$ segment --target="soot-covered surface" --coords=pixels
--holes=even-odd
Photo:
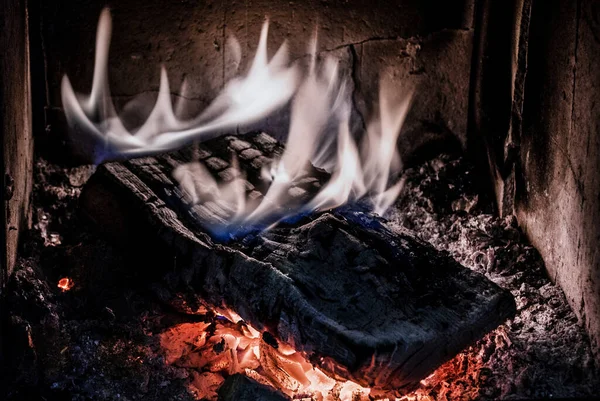
[[[81,187],[93,170],[89,167],[61,168],[40,158],[35,165],[33,209],[35,225],[25,240],[15,275],[9,283],[5,297],[12,314],[6,326],[9,345],[5,350],[10,367],[3,375],[7,400],[63,399],[84,400],[193,400],[193,370],[166,364],[157,334],[178,323],[194,321],[194,317],[178,314],[159,304],[143,284],[143,269],[132,268],[136,261],[98,236],[77,214],[77,201]],[[562,292],[547,279],[539,254],[523,238],[514,220],[501,220],[487,213],[490,205],[477,198],[470,165],[458,157],[440,156],[406,171],[407,182],[403,195],[390,215],[390,226],[406,226],[439,249],[445,250],[466,266],[477,270],[513,293],[519,309],[516,317],[440,368],[413,396],[436,400],[457,399],[499,399],[584,396],[594,394],[600,383],[587,338],[570,309]],[[76,284],[70,291],[62,292],[56,285],[61,277],[71,277]]]

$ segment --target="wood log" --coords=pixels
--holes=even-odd
[[[249,234],[224,243],[214,239],[202,228],[201,222],[212,206],[186,204],[184,196],[170,177],[176,161],[184,160],[187,149],[172,154],[100,166],[83,191],[81,200],[84,212],[110,235],[126,243],[133,236],[145,255],[170,252],[177,261],[163,268],[159,293],[164,300],[173,301],[181,294],[188,301],[197,295],[211,303],[230,307],[258,329],[266,330],[306,354],[312,363],[340,379],[350,379],[364,386],[380,389],[392,389],[399,394],[411,390],[436,368],[512,315],[516,309],[512,296],[481,275],[466,268],[406,230],[390,231],[383,220],[362,210],[357,204],[334,211],[306,216],[293,223],[283,223],[266,232]],[[230,137],[209,141],[201,148],[203,161],[217,175],[228,168],[223,153],[243,151],[253,156],[241,162],[247,166],[250,192],[261,188],[258,172],[269,158],[281,151],[281,146],[265,134],[246,136],[243,146],[238,146],[241,139]],[[315,191],[328,176],[315,168],[302,183],[306,192]]]

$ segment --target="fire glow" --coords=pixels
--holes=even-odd
[[[73,280],[67,277],[65,278],[61,278],[58,283],[57,286],[59,288],[64,292],[71,290],[73,288],[74,284]]]
[[[78,145],[97,163],[107,160],[137,157],[171,151],[195,141],[205,141],[242,125],[256,123],[291,102],[291,120],[284,154],[263,171],[262,178],[270,184],[263,198],[249,200],[244,189],[245,178],[235,159],[231,163],[237,173],[235,179],[218,183],[200,162],[192,160],[175,168],[173,175],[192,204],[215,200],[225,212],[224,216],[201,222],[215,236],[225,238],[235,237],[250,231],[266,229],[287,218],[335,208],[350,202],[360,201],[381,216],[398,196],[402,188],[402,180],[389,185],[401,170],[402,164],[396,144],[400,130],[409,109],[411,93],[397,95],[380,90],[379,111],[369,122],[360,140],[355,140],[350,128],[352,97],[347,80],[341,78],[337,61],[330,57],[318,61],[316,39],[311,42],[309,70],[303,73],[299,61],[289,63],[285,41],[270,61],[267,56],[268,21],[263,26],[256,54],[247,74],[230,80],[208,108],[197,117],[186,120],[180,118],[184,100],[180,99],[173,107],[167,74],[162,68],[159,94],[155,106],[146,121],[136,129],[128,131],[111,100],[107,72],[108,52],[111,34],[111,19],[108,10],[103,10],[98,27],[93,85],[90,96],[75,95],[67,76],[62,81],[62,99],[66,115]],[[289,190],[304,174],[311,164],[329,171],[331,178],[312,199],[303,204],[290,204]],[[239,43],[233,37],[229,42],[234,54],[239,54]],[[333,135],[328,135],[329,127],[335,127]]]
[[[177,324],[158,335],[167,364],[188,370],[190,374],[188,387],[197,399],[216,400],[218,390],[228,376],[238,373],[243,374],[265,385],[275,388],[293,399],[317,401],[430,401],[436,399],[476,399],[479,389],[477,385],[469,384],[465,386],[456,383],[477,383],[482,370],[481,359],[462,354],[449,361],[421,382],[421,388],[400,398],[371,390],[351,381],[337,380],[322,370],[312,366],[302,353],[279,341],[268,333],[262,333],[255,329],[234,312],[225,308],[215,309],[203,304],[201,308],[207,318],[205,322]]]
[[[189,388],[200,399],[217,399],[217,390],[227,376],[237,373],[244,374],[259,382],[276,388],[289,396],[306,395],[315,399],[332,401],[369,400],[370,390],[350,381],[341,382],[331,378],[318,368],[314,368],[303,356],[284,343],[278,341],[267,333],[261,333],[246,323],[234,312],[225,309],[217,313],[214,321],[206,323],[186,323],[173,327],[160,335],[160,341],[166,355],[166,363],[177,366],[196,369],[192,375]]]

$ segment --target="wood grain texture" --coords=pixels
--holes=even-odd
[[[359,206],[304,217],[293,224],[281,224],[265,233],[248,235],[226,243],[217,242],[202,229],[199,219],[211,210],[205,205],[189,205],[171,180],[172,158],[181,158],[183,153],[102,165],[96,172],[82,194],[82,208],[108,234],[127,244],[130,237],[159,239],[163,248],[174,254],[177,266],[164,267],[158,287],[162,299],[174,305],[183,297],[189,306],[196,295],[214,304],[226,304],[257,328],[267,330],[306,354],[313,363],[339,378],[351,379],[363,385],[380,389],[392,389],[399,394],[409,390],[441,364],[512,315],[515,309],[512,296],[482,276],[464,267],[407,231],[390,231],[382,220],[362,210]],[[206,160],[234,150],[231,145],[236,139],[229,137],[204,144]],[[260,135],[244,138],[267,159],[278,149],[278,144],[270,150],[261,148]],[[316,185],[326,178],[327,174],[314,170]],[[261,188],[257,180],[249,191]],[[254,174],[251,167],[248,176],[252,182]],[[262,167],[255,163],[256,172]]]
[[[29,52],[27,4],[26,0],[5,0],[0,3],[0,48],[2,52],[0,59],[0,132],[2,136],[2,155],[3,159],[2,192],[5,225],[3,229],[6,241],[1,245],[5,247],[1,262],[5,276],[11,273],[16,259],[19,233],[29,225],[29,200],[32,182],[33,144],[31,126],[31,110]]]

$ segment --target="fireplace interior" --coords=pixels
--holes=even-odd
[[[304,400],[319,401],[581,399],[600,394],[600,147],[599,115],[600,3],[595,0],[557,1],[510,0],[290,1],[140,1],[5,0],[1,5],[0,122],[4,176],[0,292],[0,398],[8,400]]]

